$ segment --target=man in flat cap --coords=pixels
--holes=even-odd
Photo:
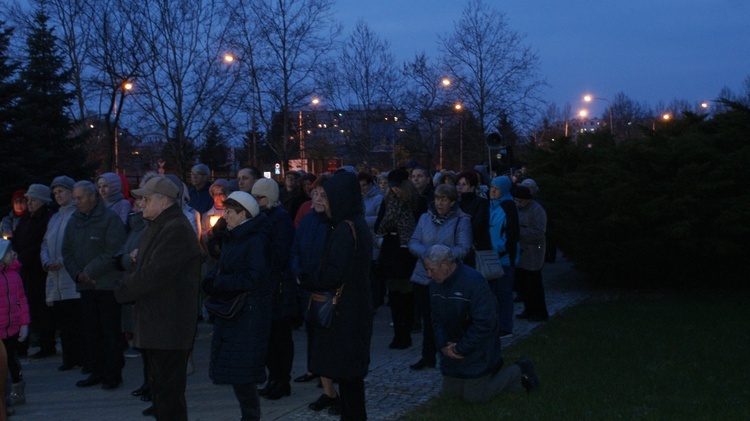
[[[199,245],[195,238],[195,233],[177,200],[179,191],[177,186],[165,177],[155,177],[148,181],[143,188],[134,190],[133,194],[143,198],[143,218],[150,221],[138,248],[130,254],[134,267],[122,280],[115,290],[115,296],[120,303],[135,302],[136,323],[134,345],[145,352],[149,367],[154,412],[157,419],[187,420],[187,408],[185,396],[188,355],[192,346],[197,320],[199,279],[195,274],[200,272],[201,257]]]

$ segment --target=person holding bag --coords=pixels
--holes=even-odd
[[[375,232],[382,237],[381,252],[379,258],[379,271],[388,290],[388,301],[393,322],[394,336],[389,346],[390,349],[408,349],[412,344],[411,332],[414,319],[414,311],[415,303],[411,278],[417,259],[409,252],[408,245],[419,218],[426,205],[410,181],[408,172],[401,167],[388,172],[388,191],[385,195],[375,226]]]
[[[226,301],[246,293],[245,300],[237,310],[237,317],[229,318],[215,317],[209,369],[209,376],[215,384],[231,384],[240,406],[242,420],[260,420],[260,406],[257,385],[266,381],[265,363],[271,326],[273,283],[270,276],[271,272],[270,260],[273,228],[266,214],[261,212],[256,200],[247,192],[237,191],[229,195],[224,203],[225,211],[224,217],[229,231],[224,238],[220,257],[214,269],[207,275],[202,284],[202,288],[209,298]]]
[[[330,327],[317,329],[314,343],[310,368],[312,372],[338,381],[341,404],[341,420],[366,420],[364,380],[369,368],[373,318],[370,282],[370,270],[372,255],[372,237],[364,217],[359,185],[356,174],[340,170],[323,183],[329,206],[324,209],[334,226],[326,242],[325,249],[317,274],[309,278],[300,280],[304,288],[311,291],[334,291],[345,285],[335,307],[335,312]]]

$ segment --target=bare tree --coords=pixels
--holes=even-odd
[[[72,117],[76,120],[83,120],[86,116],[86,104],[88,100],[85,87],[86,53],[90,45],[89,39],[92,21],[86,15],[86,10],[93,7],[84,0],[36,0],[40,4],[45,4],[53,23],[60,29],[60,45],[67,58],[71,69],[72,83],[76,97],[75,101],[76,107],[72,110]]]
[[[479,0],[472,0],[465,8],[460,19],[455,25],[453,33],[439,38],[441,49],[444,55],[443,62],[450,77],[455,80],[464,102],[469,109],[477,114],[480,125],[485,132],[497,126],[501,115],[505,115],[522,128],[531,122],[531,118],[542,102],[539,96],[541,87],[545,85],[539,74],[539,60],[537,54],[524,44],[524,37],[511,29],[505,16]]]
[[[433,64],[425,54],[421,53],[415,56],[413,60],[404,64],[403,69],[403,75],[407,81],[406,88],[403,93],[402,104],[407,111],[409,130],[408,139],[405,143],[405,147],[417,158],[422,158],[423,164],[431,167],[434,153],[439,149],[439,117],[435,109],[444,107],[445,93],[441,85],[441,80],[444,75],[437,65]]]
[[[263,77],[259,82],[265,113],[263,117],[269,133],[274,133],[267,139],[269,147],[287,169],[289,159],[300,139],[291,135],[290,131],[300,132],[302,127],[294,127],[295,115],[308,102],[318,89],[317,78],[324,69],[325,60],[335,44],[342,28],[334,20],[332,8],[334,4],[332,0],[258,0],[251,5],[255,17],[254,24],[258,26],[259,34],[262,40],[258,48],[259,59],[263,64]]]
[[[224,2],[217,0],[186,0],[175,3],[156,0],[141,0],[137,7],[130,6],[130,23],[134,28],[135,36],[145,39],[149,43],[143,78],[138,80],[138,94],[133,97],[144,115],[144,121],[152,122],[168,141],[164,156],[181,176],[185,175],[196,155],[197,142],[202,137],[213,119],[220,125],[228,121],[236,111],[236,107],[224,107],[238,83],[239,74],[228,70],[222,59],[222,52],[225,48],[235,17]]]
[[[639,104],[628,96],[623,92],[619,92],[614,97],[612,104],[612,113],[614,117],[613,132],[617,140],[627,139],[638,134],[641,130],[637,127],[654,114],[649,112],[647,106]],[[657,104],[656,113],[661,114],[665,110],[666,106]]]
[[[138,92],[139,79],[145,79],[144,66],[150,53],[146,40],[138,36],[129,16],[129,10],[133,5],[132,1],[116,0],[96,1],[96,7],[89,3],[85,8],[87,21],[91,23],[88,35],[89,41],[86,56],[89,69],[86,84],[92,92],[98,93],[99,97],[97,114],[103,122],[108,146],[106,151],[105,166],[107,170],[119,170],[118,147],[117,142],[118,136],[117,132],[123,112],[126,96],[131,91]],[[74,1],[72,0],[54,0],[58,1]]]
[[[349,133],[354,149],[354,157],[359,160],[366,160],[375,152],[389,152],[395,143],[394,115],[390,115],[396,109],[397,95],[400,75],[388,42],[377,35],[363,20],[359,20],[354,29],[344,42],[340,54],[332,63],[323,78],[327,100],[337,109],[348,109],[350,118],[343,123],[342,129]]]

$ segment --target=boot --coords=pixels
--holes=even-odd
[[[20,381],[20,382],[12,384],[10,396],[8,402],[8,406],[15,406],[27,403],[26,402],[25,393],[25,381]]]

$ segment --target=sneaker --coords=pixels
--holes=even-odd
[[[539,387],[539,381],[532,362],[529,359],[525,358],[514,363],[521,369],[522,376],[521,381],[523,388],[529,393]]]
[[[512,332],[504,331],[500,331],[500,339],[508,339],[513,337],[513,333]]]

